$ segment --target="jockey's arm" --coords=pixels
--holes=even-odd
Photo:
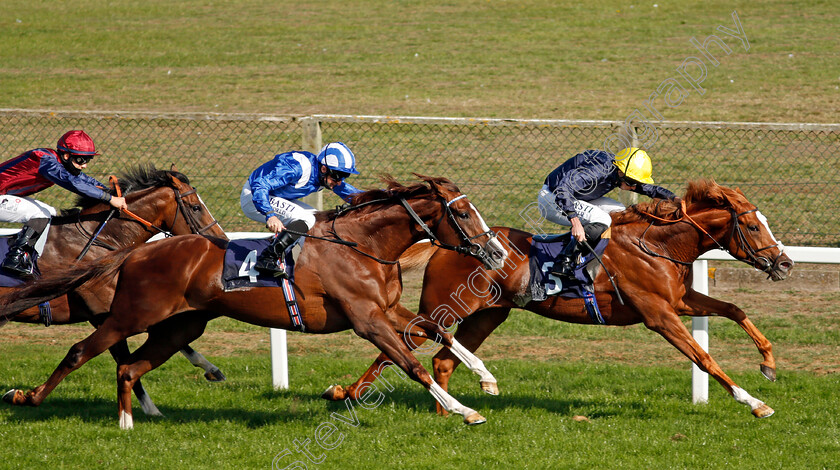
[[[571,218],[570,221],[572,225],[571,232],[572,236],[576,239],[581,242],[586,239],[586,234],[584,230],[583,226],[579,218],[575,216],[575,217]]]
[[[353,186],[345,181],[341,181],[343,182],[333,188],[333,192],[343,199],[346,202],[350,202],[351,198],[354,194],[362,192],[363,191]]]

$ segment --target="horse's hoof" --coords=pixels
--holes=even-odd
[[[2,400],[7,403],[14,405],[21,405],[25,404],[25,395],[23,391],[16,389],[11,389],[3,395]]]
[[[773,409],[765,404],[762,405],[752,410],[752,414],[757,418],[764,418],[772,416],[775,412]]]
[[[226,376],[222,373],[220,369],[214,367],[212,370],[205,372],[204,376],[207,381],[214,382],[221,382],[226,380]]]
[[[488,394],[495,396],[499,395],[499,390],[497,382],[489,382],[481,381],[480,383],[482,390]]]
[[[464,418],[464,423],[468,425],[475,425],[482,424],[486,422],[486,418],[485,418],[477,412],[473,412]]]
[[[776,381],[776,372],[775,368],[772,368],[768,366],[762,365],[761,364],[760,369],[762,373],[765,377],[766,378],[771,381],[774,382]]]
[[[340,385],[336,384],[331,386],[322,393],[321,398],[332,401],[341,401],[345,399],[348,395],[346,390]]]

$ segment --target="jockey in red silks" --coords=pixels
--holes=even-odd
[[[303,197],[327,187],[348,203],[352,195],[361,191],[343,180],[353,174],[358,174],[354,153],[343,142],[333,142],[323,147],[317,155],[304,151],[295,151],[279,154],[253,171],[243,187],[240,197],[241,208],[247,217],[258,222],[265,222],[267,228],[276,233],[270,244],[260,255],[254,267],[259,272],[277,277],[287,277],[287,273],[277,264],[286,248],[290,246],[304,233],[314,227],[316,209],[298,200]]]
[[[82,173],[88,163],[97,154],[93,141],[83,130],[73,130],[64,134],[59,140],[56,149],[40,148],[31,150],[0,164],[0,222],[22,223],[26,224],[11,243],[8,253],[0,266],[4,270],[19,277],[31,276],[33,272],[33,254],[42,252],[46,241],[51,218],[57,213],[54,208],[29,196],[52,186],[56,185],[80,195],[103,201],[120,210],[127,209],[124,197],[114,196],[105,191],[106,186],[95,179]]]

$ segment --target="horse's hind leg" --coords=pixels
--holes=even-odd
[[[734,304],[716,299],[687,288],[686,294],[682,300],[687,308],[678,308],[678,313],[694,316],[701,316],[718,315],[729,319],[739,324],[754,342],[758,350],[763,357],[763,361],[760,366],[761,373],[769,380],[776,381],[776,363],[772,351],[772,345],[750,320],[742,310]]]
[[[162,414],[156,406],[144,388],[141,382],[137,381],[133,386],[133,390],[145,414],[152,416],[162,416]],[[118,365],[126,361],[130,357],[130,352],[126,339],[118,342],[108,350]]]
[[[36,406],[40,405],[49,393],[69,374],[80,367],[90,359],[97,356],[121,340],[135,332],[128,333],[109,317],[101,327],[97,329],[85,339],[71,347],[68,353],[45,383],[26,393],[19,390],[11,390],[3,396],[3,400],[14,405],[23,405]]]
[[[118,366],[117,374],[118,406],[120,429],[133,429],[133,417],[131,401],[131,392],[134,386],[145,373],[158,367],[186,345],[198,338],[203,334],[207,321],[201,317],[202,312],[192,312],[178,315],[150,328],[147,339],[142,346],[129,356],[128,360]]]
[[[207,381],[214,382],[226,381],[226,377],[219,368],[209,361],[200,353],[196,351],[188,345],[187,345],[179,351],[196,367],[201,368],[205,371],[204,377]]]
[[[648,304],[646,311],[654,311],[663,312],[654,316],[646,315],[645,324],[648,328],[660,334],[700,368],[712,376],[740,403],[750,406],[754,416],[761,418],[771,416],[775,411],[761,401],[753,397],[743,389],[737,386],[723,371],[716,362],[694,339],[674,311],[670,310],[670,306],[657,308]]]

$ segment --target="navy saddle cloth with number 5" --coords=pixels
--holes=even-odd
[[[591,293],[593,281],[590,270],[586,269],[587,265],[595,259],[595,255],[588,253],[582,254],[580,263],[576,266],[574,279],[562,279],[550,273],[557,257],[568,243],[570,239],[570,233],[559,235],[533,236],[529,254],[529,262],[531,277],[531,293],[534,301],[541,301],[552,295],[559,295],[564,297],[583,298],[586,293]],[[609,239],[600,239],[594,248],[598,256],[602,256]]]

